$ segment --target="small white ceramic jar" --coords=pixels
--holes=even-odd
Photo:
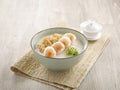
[[[92,41],[93,40],[97,40],[101,37],[102,31],[102,25],[92,20],[87,20],[89,21],[86,21],[80,24],[80,30],[81,28],[80,32],[84,34],[87,38],[88,40]]]

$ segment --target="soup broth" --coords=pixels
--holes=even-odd
[[[78,40],[76,37],[76,40],[69,46],[76,48],[78,52],[78,54],[80,54],[84,47],[83,48],[83,44],[81,40]],[[63,58],[72,57],[67,55],[66,54],[66,48],[65,50],[59,53],[56,53],[56,56],[53,58]],[[43,38],[45,37],[41,38],[38,42],[36,46],[36,51],[39,53],[39,54],[44,56],[44,53],[42,52],[40,52],[40,50],[37,46],[38,45],[43,42]]]

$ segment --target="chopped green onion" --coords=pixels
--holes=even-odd
[[[74,56],[78,55],[78,50],[76,48],[72,47],[68,47],[66,50],[66,55],[70,56]]]

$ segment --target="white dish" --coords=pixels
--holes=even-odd
[[[50,28],[37,33],[38,34],[35,34],[31,40],[31,47],[38,61],[43,65],[49,69],[55,71],[61,71],[66,70],[77,64],[81,59],[84,54],[84,53],[86,50],[88,45],[88,41],[86,37],[84,35],[77,31],[69,28],[55,27],[57,28]],[[45,36],[46,36],[56,33],[65,34],[63,33],[67,33],[70,32],[74,34],[79,42],[83,47],[81,51],[80,53],[79,51],[79,54],[73,57],[59,58],[49,58],[42,55],[36,51],[36,46],[39,40]]]
[[[80,24],[80,27],[81,31],[80,32],[84,34],[87,38],[87,39],[91,41],[96,40],[97,40],[101,37],[102,33],[102,25],[101,25],[98,23],[94,21],[93,21],[90,20],[86,21]]]
[[[92,37],[94,36],[91,37],[84,34],[83,31],[79,31],[86,36],[89,41],[94,41],[99,39],[100,38],[101,38],[102,33],[100,33],[96,36]]]

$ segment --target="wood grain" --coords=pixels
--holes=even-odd
[[[30,49],[30,47],[29,43],[32,36],[37,32],[41,30],[49,27],[53,27],[56,23],[60,22],[64,22],[69,26],[75,28],[79,28],[79,24],[85,20],[92,19],[96,20],[97,21],[103,25],[104,34],[105,33],[106,33],[111,36],[110,37],[110,43],[107,47],[102,55],[92,69],[78,90],[120,90],[120,54],[119,56],[120,50],[120,29],[119,31],[120,25],[120,1],[118,0],[64,0],[0,0],[0,51],[1,49],[0,56],[0,90],[54,90],[59,90],[55,88],[35,81],[14,75],[9,69],[10,66],[22,55]]]

